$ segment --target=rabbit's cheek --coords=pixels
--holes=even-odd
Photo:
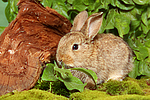
[[[74,62],[72,58],[68,55],[64,55],[61,60],[62,60],[62,62],[68,66],[74,66],[73,62],[74,64]]]

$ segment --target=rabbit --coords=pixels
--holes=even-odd
[[[108,79],[117,80],[123,80],[132,69],[133,67],[132,51],[131,49],[125,41],[121,38],[110,33],[106,34],[102,33],[103,34],[98,34],[100,28],[102,24],[103,16],[103,12],[97,13],[95,13],[88,17],[88,13],[86,11],[82,11],[75,17],[71,31],[61,38],[59,42],[56,55],[56,59],[59,64],[63,64],[62,63],[71,68],[75,68],[77,67],[89,69],[93,70],[96,74],[98,78],[97,83],[98,84],[110,80]],[[90,85],[94,85],[94,83],[92,79],[87,75],[79,71],[71,70],[72,74],[78,78],[82,80],[83,83],[89,83]]]

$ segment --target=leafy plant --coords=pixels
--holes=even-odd
[[[3,31],[5,28],[5,27],[0,26],[0,35],[1,35]]]
[[[16,18],[18,12],[18,8],[17,4],[19,0],[8,0],[7,3],[8,1],[7,7],[5,9],[5,14],[7,19],[9,23]]]
[[[75,68],[65,69],[65,68],[63,65],[62,68],[59,68],[55,62],[55,64],[49,63],[45,65],[47,66],[44,70],[43,74],[41,78],[44,81],[55,82],[59,81],[63,82],[67,89],[71,91],[72,90],[78,90],[82,92],[83,91],[85,86],[86,86],[86,82],[84,85],[81,80],[76,77],[75,77],[72,75],[70,70],[76,70],[81,71],[85,73],[91,77],[96,84],[97,78],[97,77],[96,73],[91,70],[82,68]],[[50,88],[51,90],[51,85]]]
[[[74,18],[79,12],[84,10],[88,11],[89,16],[90,14],[102,11],[103,13],[103,21],[102,26],[99,32],[100,33],[110,33],[110,32],[123,38],[129,45],[132,49],[134,54],[134,66],[133,70],[129,75],[130,77],[135,78],[138,76],[144,75],[145,76],[150,77],[150,49],[150,0],[40,0],[41,2],[44,6],[48,6],[54,9],[72,22]],[[9,22],[15,18],[17,11],[16,7],[17,0],[8,0],[8,5],[6,8],[6,15]],[[55,70],[59,72],[60,70],[56,68]],[[63,82],[64,80],[59,79]]]

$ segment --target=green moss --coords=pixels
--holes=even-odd
[[[150,80],[148,79],[141,79],[139,80],[127,77],[127,78],[124,79],[124,81],[120,81],[110,80],[106,83],[104,83],[100,85],[98,90],[104,91],[109,94],[112,95],[118,95],[133,94],[138,94],[142,95],[148,93],[149,95],[149,92],[146,92],[142,89],[148,89],[150,88],[149,84],[148,86]]]
[[[150,86],[148,86],[148,83],[150,83],[150,79],[143,79],[145,78],[139,79],[135,79],[128,77],[126,77],[124,81],[133,81],[139,84],[140,87],[144,89],[145,88],[150,88]]]
[[[150,95],[146,96],[140,95],[134,95],[136,94],[130,95],[125,95],[111,96],[105,92],[96,90],[86,90],[83,92],[82,93],[78,92],[71,94],[70,98],[62,97],[64,96],[55,95],[51,93],[41,90],[35,89],[30,90],[21,92],[15,92],[14,94],[10,93],[7,94],[0,97],[0,100],[69,100],[67,99],[74,100],[150,100]]]
[[[106,93],[106,92],[99,91],[95,90],[94,91],[90,90],[87,90],[81,93],[79,92],[71,94],[70,99],[71,100],[150,100],[150,95],[146,96],[138,95],[133,94],[135,95],[123,95],[115,96],[111,96],[107,94]]]
[[[70,99],[71,100],[93,100],[94,98],[94,100],[98,98],[102,98],[101,99],[106,97],[110,97],[110,95],[106,94],[106,92],[99,91],[95,90],[86,90],[82,92],[83,93],[78,92],[71,94]]]
[[[52,94],[52,93],[36,89],[34,89],[30,90],[21,92],[15,92],[14,94],[10,93],[7,94],[0,97],[0,100],[68,100],[68,98],[61,96]]]
[[[144,95],[150,95],[150,88],[146,88],[144,90],[143,88],[143,92],[146,94]]]
[[[150,100],[150,79],[141,79],[139,80],[130,78],[126,78],[122,81],[117,81],[111,80],[106,83],[99,85],[99,89],[97,90],[85,90],[84,92],[80,93],[81,92],[72,93],[72,91],[68,91],[64,85],[63,86],[62,82],[53,82],[51,85],[51,89],[52,93],[46,91],[50,91],[49,88],[49,86],[50,84],[46,82],[39,83],[35,88],[40,88],[38,89],[34,89],[26,91],[20,92],[9,93],[5,95],[0,97],[0,100],[69,100],[67,99],[74,100]],[[69,97],[70,94],[70,98],[68,98],[58,95],[64,95],[68,97]],[[44,91],[42,90],[38,90],[40,89],[44,89]],[[52,94],[53,93],[55,94]]]
[[[122,82],[118,81],[111,81],[107,83],[106,84],[106,92],[111,95],[116,95],[131,94],[144,94],[141,88],[136,82],[132,81],[126,81]]]
[[[150,86],[149,86],[150,85],[150,79],[140,79],[140,80],[137,80],[138,83],[140,87],[144,89],[144,88],[150,88]],[[149,85],[148,84],[149,84]]]

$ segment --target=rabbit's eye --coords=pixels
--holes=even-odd
[[[74,50],[78,50],[79,46],[78,44],[74,44],[72,48]]]

